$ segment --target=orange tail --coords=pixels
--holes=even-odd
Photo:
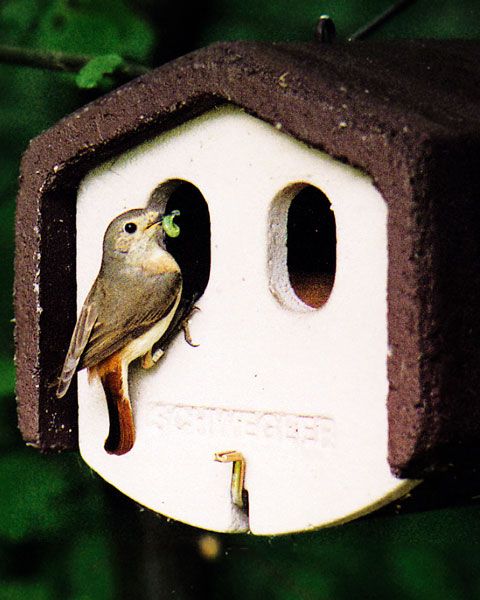
[[[105,450],[110,454],[121,455],[126,453],[133,448],[135,438],[135,429],[132,409],[128,393],[128,381],[124,381],[121,361],[109,359],[108,369],[102,369],[100,365],[98,370],[105,393],[107,402],[109,417],[109,433],[104,446]]]

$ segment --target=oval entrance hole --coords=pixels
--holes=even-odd
[[[198,188],[190,182],[178,180],[166,204],[166,213],[176,210],[180,210],[180,215],[174,219],[180,228],[180,234],[177,238],[166,237],[166,248],[174,257],[181,268],[183,279],[183,293],[184,297],[196,300],[204,293],[209,280],[211,260],[210,237],[210,217],[207,202]]]
[[[287,266],[290,283],[297,297],[304,303],[313,308],[319,308],[327,302],[333,288],[336,269],[336,225],[334,213],[331,208],[331,204],[324,192],[313,186],[307,185],[298,192],[293,199],[288,210],[287,223]]]
[[[156,187],[151,194],[149,202],[159,205],[166,214],[178,209],[180,214],[174,218],[180,229],[180,234],[176,238],[165,236],[165,246],[180,266],[183,280],[183,301],[191,305],[205,292],[209,279],[211,262],[210,217],[207,202],[198,188],[190,182],[179,179],[172,179],[165,182]]]

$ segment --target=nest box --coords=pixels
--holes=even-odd
[[[459,469],[478,455],[480,411],[480,294],[479,257],[480,205],[479,44],[474,42],[399,41],[382,43],[316,44],[221,43],[182,57],[80,109],[32,141],[23,159],[16,228],[16,349],[19,420],[24,439],[44,451],[79,448],[85,461],[109,482],[140,503],[160,513],[208,529],[272,534],[300,530],[346,521],[406,494],[419,480],[449,468]],[[148,372],[132,367],[129,380],[137,430],[136,446],[124,456],[108,455],[103,446],[109,423],[102,387],[82,371],[66,399],[57,399],[53,391],[76,319],[76,307],[81,305],[99,269],[103,234],[109,222],[124,210],[146,206],[153,193],[163,197],[168,209],[180,208],[180,236],[167,244],[183,270],[186,297],[194,300],[200,309],[189,321],[195,349],[177,334],[159,364]],[[230,494],[231,468],[213,461],[214,454],[233,450],[242,457],[249,511],[234,504]]]

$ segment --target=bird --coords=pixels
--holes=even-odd
[[[142,209],[133,209],[116,216],[108,226],[104,236],[101,266],[97,277],[85,300],[74,329],[56,389],[57,399],[65,396],[76,371],[87,367],[89,378],[99,377],[105,393],[109,418],[109,431],[104,447],[108,454],[122,455],[130,451],[135,443],[135,428],[128,387],[128,368],[130,363],[140,357],[143,369],[151,368],[161,357],[163,351],[152,352],[152,348],[167,330],[178,308],[182,293],[182,275],[180,267],[165,245],[165,232],[173,237],[178,235],[178,226],[172,222],[178,211],[165,216],[161,209],[152,205]],[[172,234],[172,223],[177,229]]]

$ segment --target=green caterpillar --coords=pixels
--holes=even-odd
[[[178,237],[180,233],[180,227],[174,222],[174,218],[181,215],[179,210],[174,210],[169,214],[164,216],[162,220],[162,226],[165,232],[169,237],[174,238]]]

